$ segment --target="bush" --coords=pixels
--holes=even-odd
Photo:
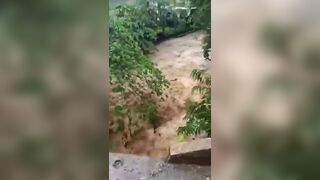
[[[169,87],[169,83],[162,74],[160,70],[156,68],[154,64],[149,58],[145,56],[144,52],[155,36],[155,34],[153,30],[145,25],[139,18],[140,18],[139,12],[135,8],[125,5],[123,6],[118,6],[117,9],[116,16],[112,17],[111,20],[109,32],[110,32],[109,41],[110,46],[109,49],[110,55],[109,59],[110,75],[110,82],[113,92],[118,93],[122,100],[117,102],[117,105],[111,105],[114,110],[114,115],[119,116],[119,130],[125,130],[123,120],[128,115],[131,122],[132,118],[130,117],[133,112],[140,113],[148,115],[143,117],[154,124],[156,120],[156,116],[151,114],[156,112],[151,110],[147,111],[139,111],[137,107],[142,107],[148,104],[154,104],[153,101],[154,96],[161,96],[164,90]],[[132,96],[138,101],[138,106],[136,106],[134,110],[128,108],[128,104],[127,100]]]
[[[186,110],[187,112],[184,118],[187,121],[186,126],[178,128],[178,134],[192,135],[196,135],[201,133],[201,131],[207,132],[208,136],[211,136],[211,79],[210,75],[203,71],[194,69],[192,72],[192,75],[193,79],[199,82],[199,85],[193,87],[193,93],[198,93],[202,94],[201,99],[199,102],[195,102],[190,100],[187,100],[186,105]]]

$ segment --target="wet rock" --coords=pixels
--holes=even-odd
[[[211,138],[205,138],[201,139],[197,139],[192,141],[173,145],[170,147],[170,151],[169,162],[173,163],[186,164],[208,165],[211,165]]]

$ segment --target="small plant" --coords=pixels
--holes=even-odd
[[[205,72],[204,71],[195,69],[196,70],[193,70],[191,74],[193,79],[199,82],[198,86],[193,87],[192,92],[194,93],[198,93],[202,94],[200,101],[198,102],[190,100],[190,99],[186,101],[186,110],[187,112],[184,118],[187,121],[186,126],[178,128],[178,134],[193,135],[197,135],[201,133],[201,131],[207,132],[208,136],[211,136],[211,80],[210,75]]]
[[[185,141],[184,136],[183,134],[178,134],[177,139],[177,141],[181,143]]]
[[[153,127],[156,128],[158,124],[159,116],[158,117],[157,107],[155,103],[153,102],[148,102],[146,103],[145,103],[139,107],[139,112],[143,114],[143,119],[147,120],[150,124],[152,124]]]

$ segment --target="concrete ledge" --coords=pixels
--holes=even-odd
[[[188,165],[178,164],[172,164],[159,160],[143,156],[131,155],[127,154],[109,153],[109,179],[112,180],[176,180],[180,179],[187,180],[205,180],[210,179],[211,169],[209,166]]]
[[[182,164],[186,164],[207,165],[211,165],[211,138],[206,138],[202,139],[198,139],[193,141],[172,145],[170,148],[170,153],[169,160],[167,160],[171,163]]]

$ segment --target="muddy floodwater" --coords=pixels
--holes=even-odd
[[[191,96],[191,88],[197,84],[192,79],[190,75],[193,69],[208,69],[210,65],[204,60],[203,56],[202,41],[205,34],[202,32],[194,32],[181,37],[170,39],[163,42],[157,45],[157,51],[149,55],[149,56],[156,65],[163,73],[170,82],[171,84],[165,93],[169,96],[163,102],[159,102],[158,111],[161,119],[160,124],[156,131],[152,128],[147,128],[140,131],[135,135],[126,148],[119,146],[115,151],[119,153],[126,153],[144,155],[159,159],[165,159],[168,155],[169,151],[168,151],[171,144],[179,143],[177,137],[177,129],[181,126],[185,125],[183,118],[185,114],[184,106],[185,100]],[[121,141],[120,134],[111,134],[110,137],[111,142]]]

